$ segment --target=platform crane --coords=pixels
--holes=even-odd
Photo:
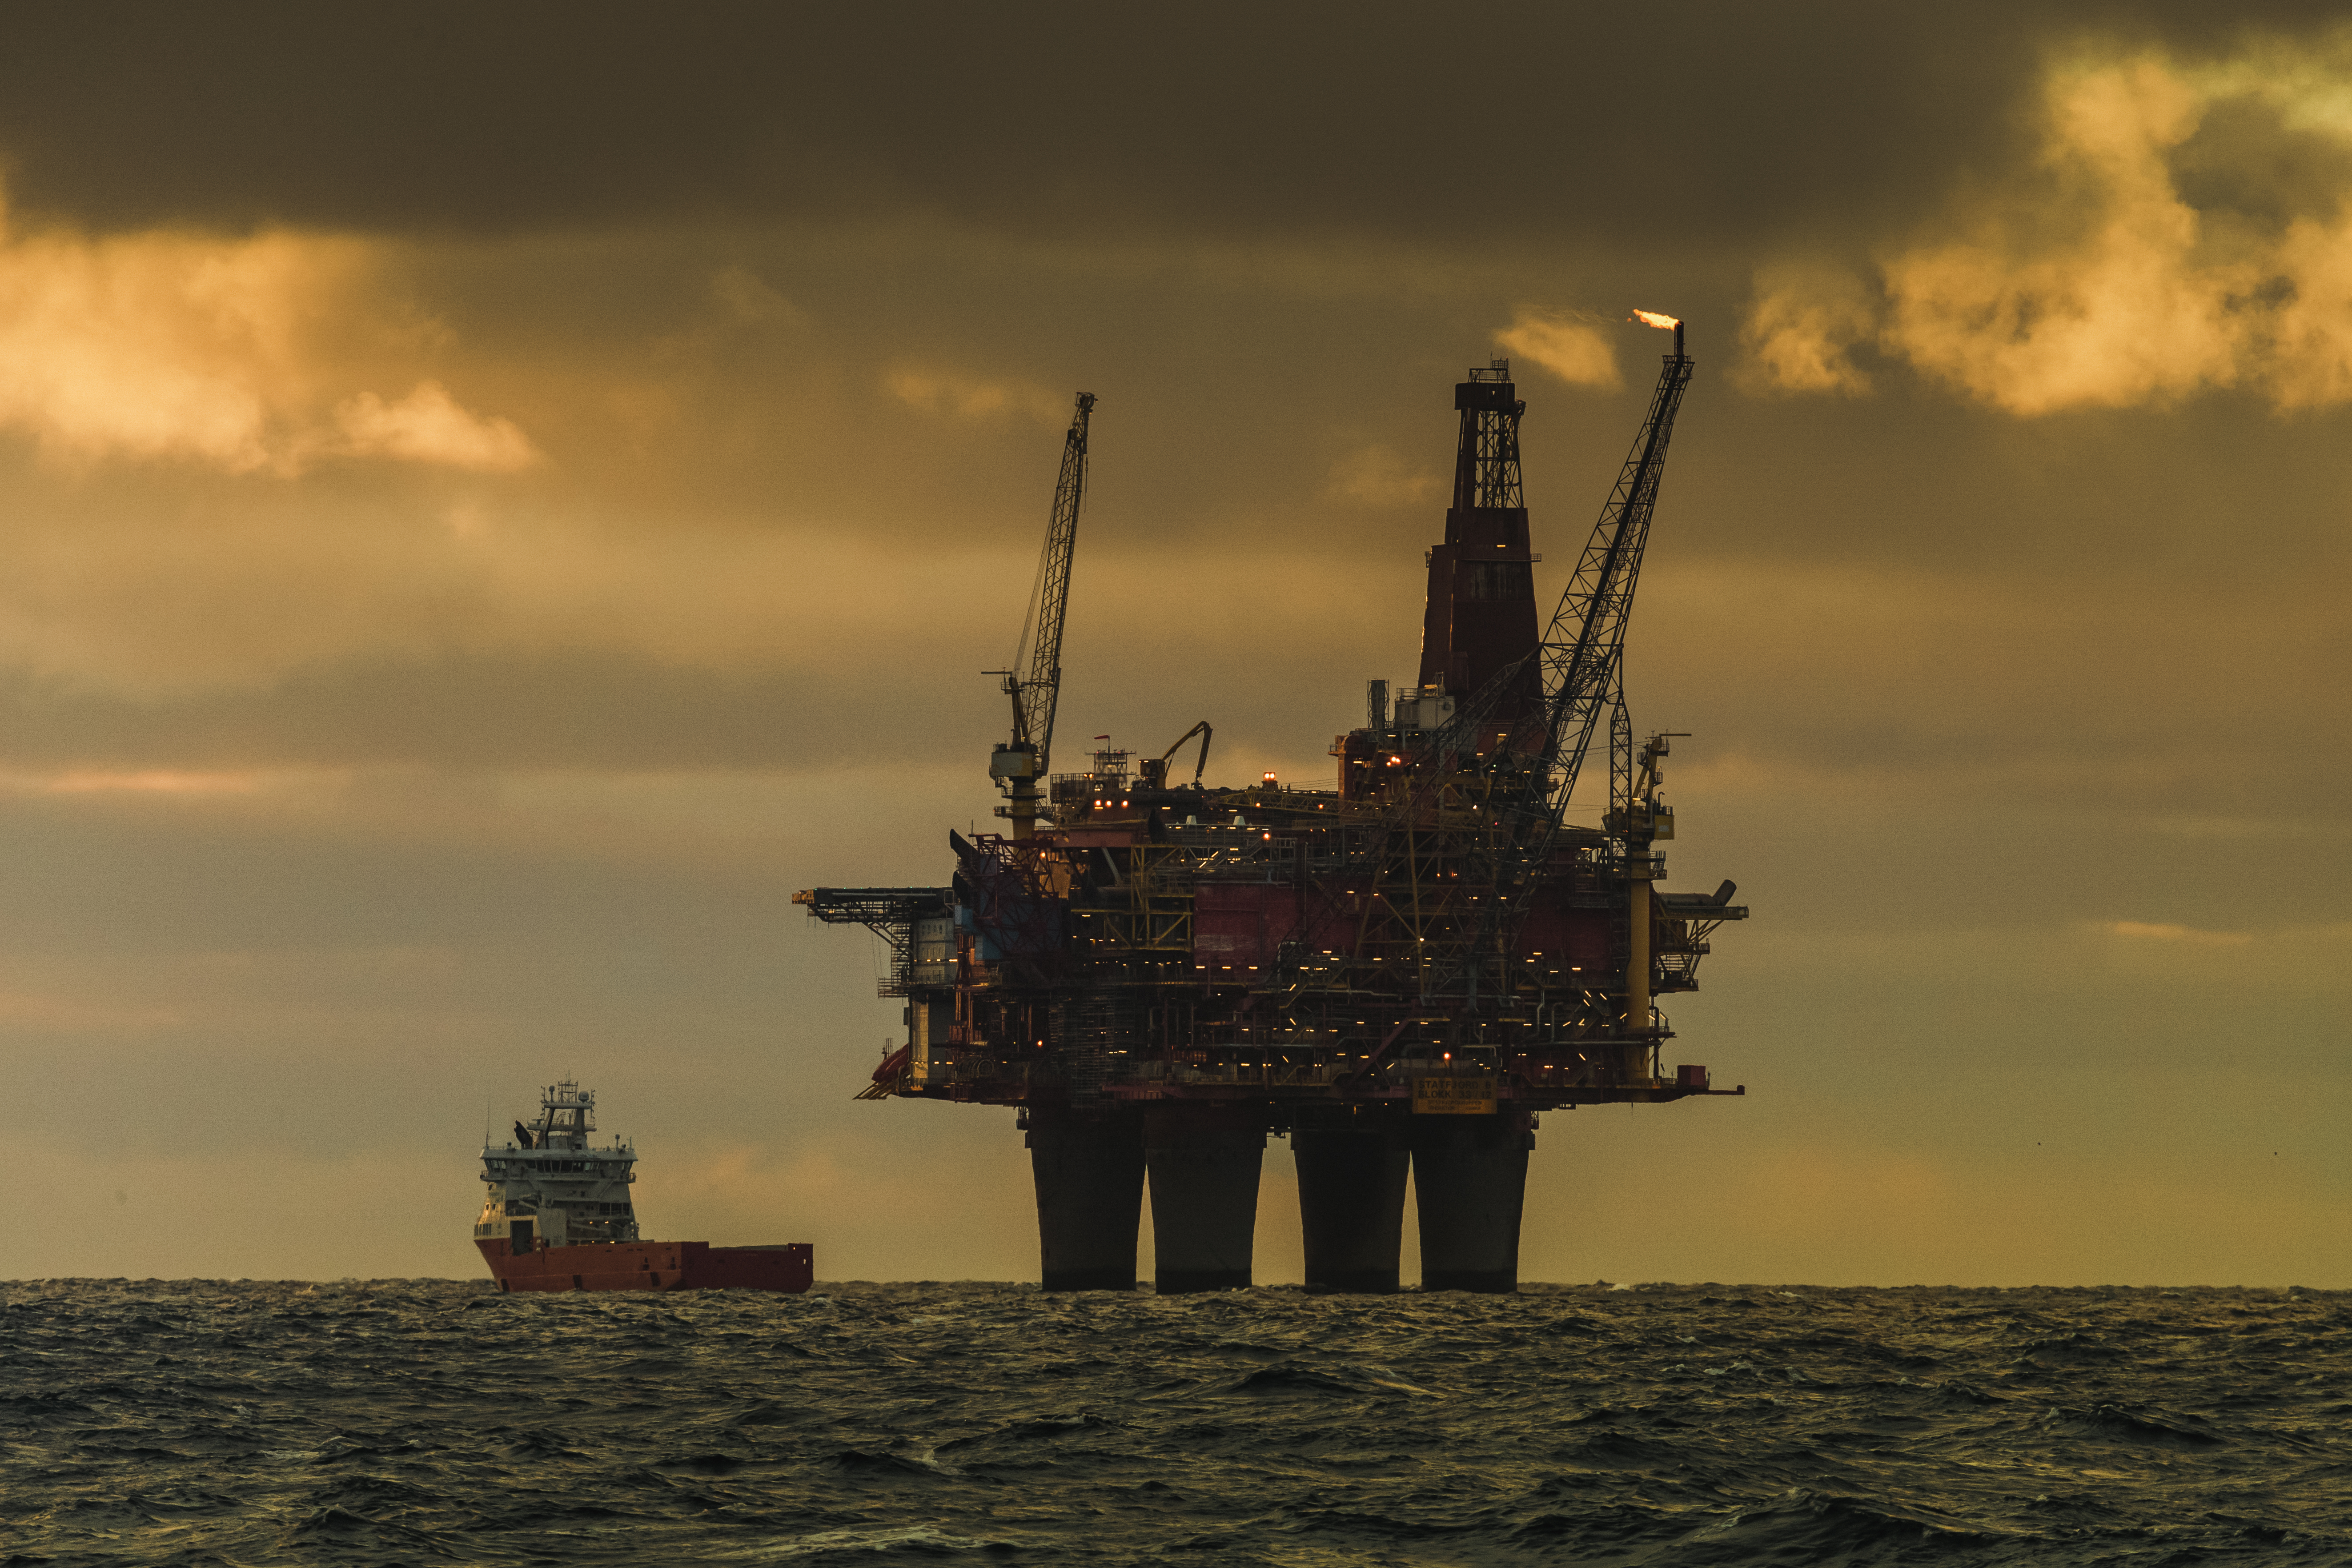
[[[1541,755],[1549,765],[1549,794],[1536,819],[1532,842],[1522,847],[1522,888],[1549,854],[1602,713],[1610,715],[1611,803],[1603,827],[1620,846],[1628,888],[1625,1027],[1637,1035],[1652,1028],[1651,945],[1654,839],[1672,837],[1671,816],[1656,803],[1654,786],[1636,789],[1632,730],[1622,686],[1622,647],[1675,419],[1694,367],[1685,352],[1683,321],[1643,310],[1641,321],[1674,331],[1674,352],[1665,356],[1649,412],[1543,641],[1547,729]],[[1670,737],[1654,736],[1641,754],[1645,784],[1661,773]]]
[[[1555,826],[1565,810],[1601,713],[1612,714],[1612,806],[1622,811],[1631,799],[1633,753],[1622,693],[1622,647],[1675,415],[1693,373],[1681,321],[1642,311],[1642,320],[1675,331],[1675,352],[1664,357],[1652,405],[1543,641],[1547,720],[1544,755],[1553,767],[1549,820]]]
[[[1196,789],[1201,783],[1213,738],[1211,722],[1203,719],[1187,731],[1157,759],[1144,758],[1140,763],[1141,781],[1146,788],[1163,789],[1167,787],[1167,768],[1179,752],[1197,735],[1200,739],[1199,753],[1192,784]]]
[[[1079,392],[1066,444],[1037,576],[1013,668],[1000,673],[1012,707],[1011,739],[992,751],[989,772],[1009,800],[996,814],[1010,819],[1015,840],[1033,838],[1047,772],[1061,675],[1059,658],[1077,521],[1085,486],[1089,416],[1097,397]]]

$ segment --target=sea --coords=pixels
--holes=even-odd
[[[79,1280],[0,1282],[0,1564],[952,1563],[1839,1565],[2352,1563],[2352,1292],[2291,1289],[1829,1289],[1709,1285],[1528,1286],[1513,1296],[1339,1296],[1277,1288],[1213,1294],[1043,1294],[1031,1285],[834,1283],[798,1297],[747,1293],[497,1295],[477,1281],[231,1282]]]

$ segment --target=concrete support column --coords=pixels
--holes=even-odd
[[[1412,1160],[1421,1244],[1423,1289],[1505,1293],[1517,1289],[1518,1253],[1528,1154],[1534,1140],[1528,1113],[1507,1110],[1491,1116],[1425,1115],[1412,1119]]]
[[[1392,1292],[1398,1289],[1403,1199],[1409,1164],[1409,1144],[1402,1119],[1363,1107],[1349,1120],[1324,1127],[1298,1126],[1291,1136],[1297,1173],[1307,1285],[1311,1291]]]
[[[1239,1108],[1210,1104],[1162,1101],[1145,1107],[1144,1137],[1155,1237],[1155,1285],[1160,1293],[1247,1288],[1251,1281],[1256,1203],[1265,1134],[1256,1116]]]
[[[1047,1291],[1135,1289],[1144,1164],[1141,1117],[1132,1110],[1076,1112],[1066,1107],[1045,1106],[1031,1108],[1026,1142],[1031,1152],[1038,1214],[1043,1287]]]

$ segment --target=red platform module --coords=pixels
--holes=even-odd
[[[623,1140],[592,1147],[593,1094],[567,1080],[547,1089],[537,1124],[515,1123],[512,1142],[483,1149],[483,1175],[488,1192],[473,1236],[501,1292],[736,1289],[798,1293],[811,1289],[814,1248],[807,1243],[738,1247],[639,1240],[629,1189],[635,1181],[635,1149]]]

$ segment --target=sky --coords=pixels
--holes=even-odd
[[[1002,700],[1075,391],[1099,395],[1066,636],[1060,730],[1156,753],[1199,718],[1216,726],[1208,782],[1320,781],[1370,679],[1411,679],[1465,367],[1512,359],[1542,598],[1558,594],[1643,412],[1664,339],[1625,320],[1635,306],[1686,317],[1697,373],[1676,429],[1627,650],[1635,724],[1674,731],[1672,888],[1737,879],[1752,921],[1719,932],[1669,1048],[1747,1098],[1547,1114],[1531,1166],[1522,1278],[1567,1281],[2352,1286],[2352,29],[2315,5],[1682,5],[1671,16],[1504,1],[1481,6],[1232,6],[77,5],[18,16],[0,71],[0,1126],[16,1187],[0,1274],[214,1278],[476,1277],[477,1139],[575,1077],[641,1152],[637,1207],[649,1237],[815,1244],[821,1279],[1035,1279],[1027,1162],[1009,1109],[851,1100],[899,1026],[874,938],[805,919],[795,889],[945,881],[948,828],[988,825]],[[1261,1205],[1258,1279],[1300,1279],[1295,1184],[1275,1140]]]

